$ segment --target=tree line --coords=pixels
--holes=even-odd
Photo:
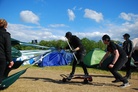
[[[81,41],[84,46],[86,50],[86,52],[88,52],[93,49],[96,48],[100,48],[98,49],[105,50],[106,48],[106,44],[105,46],[101,40],[97,41],[87,39],[89,38],[84,38],[82,39],[81,40]],[[38,45],[50,47],[54,47],[58,49],[60,48],[61,49],[62,48],[63,49],[68,45],[66,41],[60,40],[52,40],[50,41],[42,40],[38,43],[36,44]],[[41,49],[39,48],[27,46],[15,45],[17,46],[13,46],[19,50],[28,50]],[[116,41],[114,42],[119,43],[120,43],[122,42]]]

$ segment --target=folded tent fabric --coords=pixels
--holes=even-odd
[[[58,52],[60,51],[54,51],[50,53],[49,53],[45,56],[42,58],[41,62],[38,63],[39,68],[40,67],[49,66],[55,66],[68,65],[70,62],[71,64],[72,59],[73,61],[73,57],[72,53],[69,53],[64,51],[60,52],[62,51]]]
[[[37,65],[41,67],[48,66],[54,66],[67,65],[68,63],[66,59],[64,59],[62,54],[57,51],[56,51],[54,52],[53,52],[49,54],[45,57],[43,58],[42,62],[41,62]]]
[[[27,59],[23,61],[22,62],[22,63],[17,63],[13,65],[16,65],[12,67],[12,69],[10,69],[7,71],[7,75],[5,75],[5,77],[0,85],[0,90],[6,89],[7,88],[15,82],[21,75],[25,73],[27,69],[34,65],[36,65],[34,64],[38,62],[35,62],[29,67],[25,69],[13,74],[9,76],[8,77],[9,72],[13,69],[16,69],[16,68],[20,67],[20,65],[27,60],[29,60]],[[32,58],[34,58],[33,56]],[[35,57],[36,57],[36,56],[35,55]],[[17,62],[18,62],[18,61],[17,60]]]
[[[35,57],[32,57],[28,59],[22,60],[24,61],[18,61],[14,62],[14,64],[12,68],[8,68],[8,64],[7,63],[7,67],[5,71],[4,76],[5,78],[9,76],[8,75],[11,70],[19,68],[22,64],[28,60],[33,58],[38,56],[33,56]]]
[[[9,76],[8,75],[11,70],[19,68],[23,63],[24,61],[19,62],[19,61],[15,62],[14,63],[14,64],[12,68],[8,68],[8,64],[6,69],[4,75],[5,78]]]
[[[25,69],[20,71],[16,73],[11,75],[8,77],[4,79],[3,80],[0,86],[0,90],[7,88],[15,82],[21,75],[25,73],[28,68]]]

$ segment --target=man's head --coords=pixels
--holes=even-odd
[[[102,38],[104,44],[108,44],[110,41],[110,37],[108,35],[104,35]]]
[[[72,37],[72,33],[71,32],[67,32],[65,35],[66,38],[69,39]]]
[[[127,33],[126,32],[123,36],[125,40],[129,39],[130,35]]]

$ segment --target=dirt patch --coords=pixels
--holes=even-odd
[[[103,74],[99,73],[95,73],[90,69],[88,70],[91,76],[92,74],[93,78],[93,81],[87,84],[83,84],[83,80],[81,79],[74,79],[69,82],[64,83],[60,80],[62,80],[62,76],[61,78],[60,74],[66,74],[70,73],[70,70],[55,68],[56,69],[48,68],[30,68],[22,75],[21,75],[19,79],[13,84],[8,88],[4,90],[0,91],[1,92],[138,92],[138,77],[135,73],[135,75],[132,74],[132,78],[129,80],[131,84],[131,86],[126,88],[119,88],[118,86],[123,83],[114,83],[110,82],[115,79],[113,77],[110,73],[110,72]],[[83,74],[83,72],[79,70],[81,69],[77,67],[76,74]],[[22,70],[25,68],[23,67],[20,68],[12,71],[11,74],[20,70]],[[71,67],[70,68],[71,70]]]

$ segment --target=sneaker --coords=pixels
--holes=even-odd
[[[129,87],[130,85],[130,83],[123,83],[123,84],[119,86],[122,88]]]
[[[75,74],[71,74],[68,76],[68,80],[71,80],[74,75]]]
[[[89,76],[90,75],[86,74],[85,73],[84,78],[88,78]]]
[[[112,81],[112,83],[122,82],[118,79],[114,79],[116,80]]]

